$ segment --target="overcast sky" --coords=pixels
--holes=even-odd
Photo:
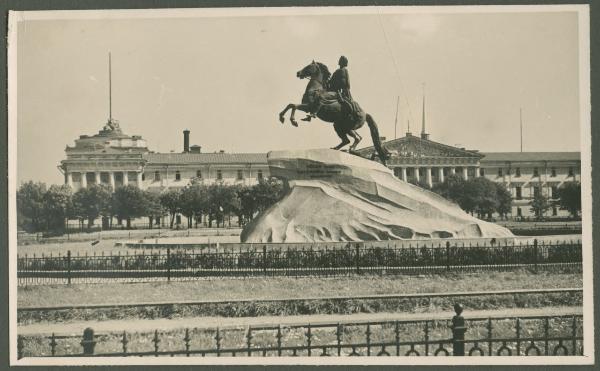
[[[317,120],[298,128],[278,123],[277,115],[288,102],[299,103],[307,81],[296,79],[296,72],[313,60],[324,62],[333,71],[341,54],[348,57],[353,97],[375,118],[384,137],[393,138],[397,95],[400,99],[397,136],[404,135],[409,118],[413,134],[421,131],[422,84],[426,84],[426,124],[432,140],[484,151],[519,151],[519,107],[523,107],[524,145],[526,151],[579,151],[578,21],[576,12],[425,14],[389,14],[163,18],[141,19],[30,20],[18,23],[18,181],[34,180],[61,184],[64,179],[56,167],[65,156],[64,149],[82,134],[96,134],[108,118],[108,51],[112,52],[113,80],[113,114],[126,134],[144,136],[152,151],[182,151],[182,129],[191,129],[191,143],[202,145],[203,151],[264,152],[271,150],[331,147],[340,142],[330,124]],[[360,131],[364,138],[362,146],[372,145],[366,124]]]

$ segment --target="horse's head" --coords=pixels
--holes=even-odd
[[[301,79],[308,78],[312,78],[317,76],[320,72],[320,70],[318,64],[313,60],[310,64],[304,67],[304,68],[297,72],[297,77]]]

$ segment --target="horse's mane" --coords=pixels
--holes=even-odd
[[[331,75],[331,74],[326,65],[320,62],[316,62],[317,65],[321,71],[321,72],[323,75],[323,84],[326,89],[328,88],[329,84],[329,79]]]

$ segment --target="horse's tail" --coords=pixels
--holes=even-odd
[[[383,147],[381,142],[377,124],[376,123],[370,114],[366,113],[366,121],[368,125],[370,130],[373,143],[379,158],[384,165],[386,164],[386,161],[389,157],[389,152]]]

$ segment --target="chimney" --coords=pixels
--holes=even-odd
[[[189,139],[190,130],[187,129],[183,131],[184,137],[184,148],[183,153],[189,153],[190,150],[189,145],[190,142]]]
[[[201,153],[201,146],[197,145],[192,145],[190,148],[190,153]]]

